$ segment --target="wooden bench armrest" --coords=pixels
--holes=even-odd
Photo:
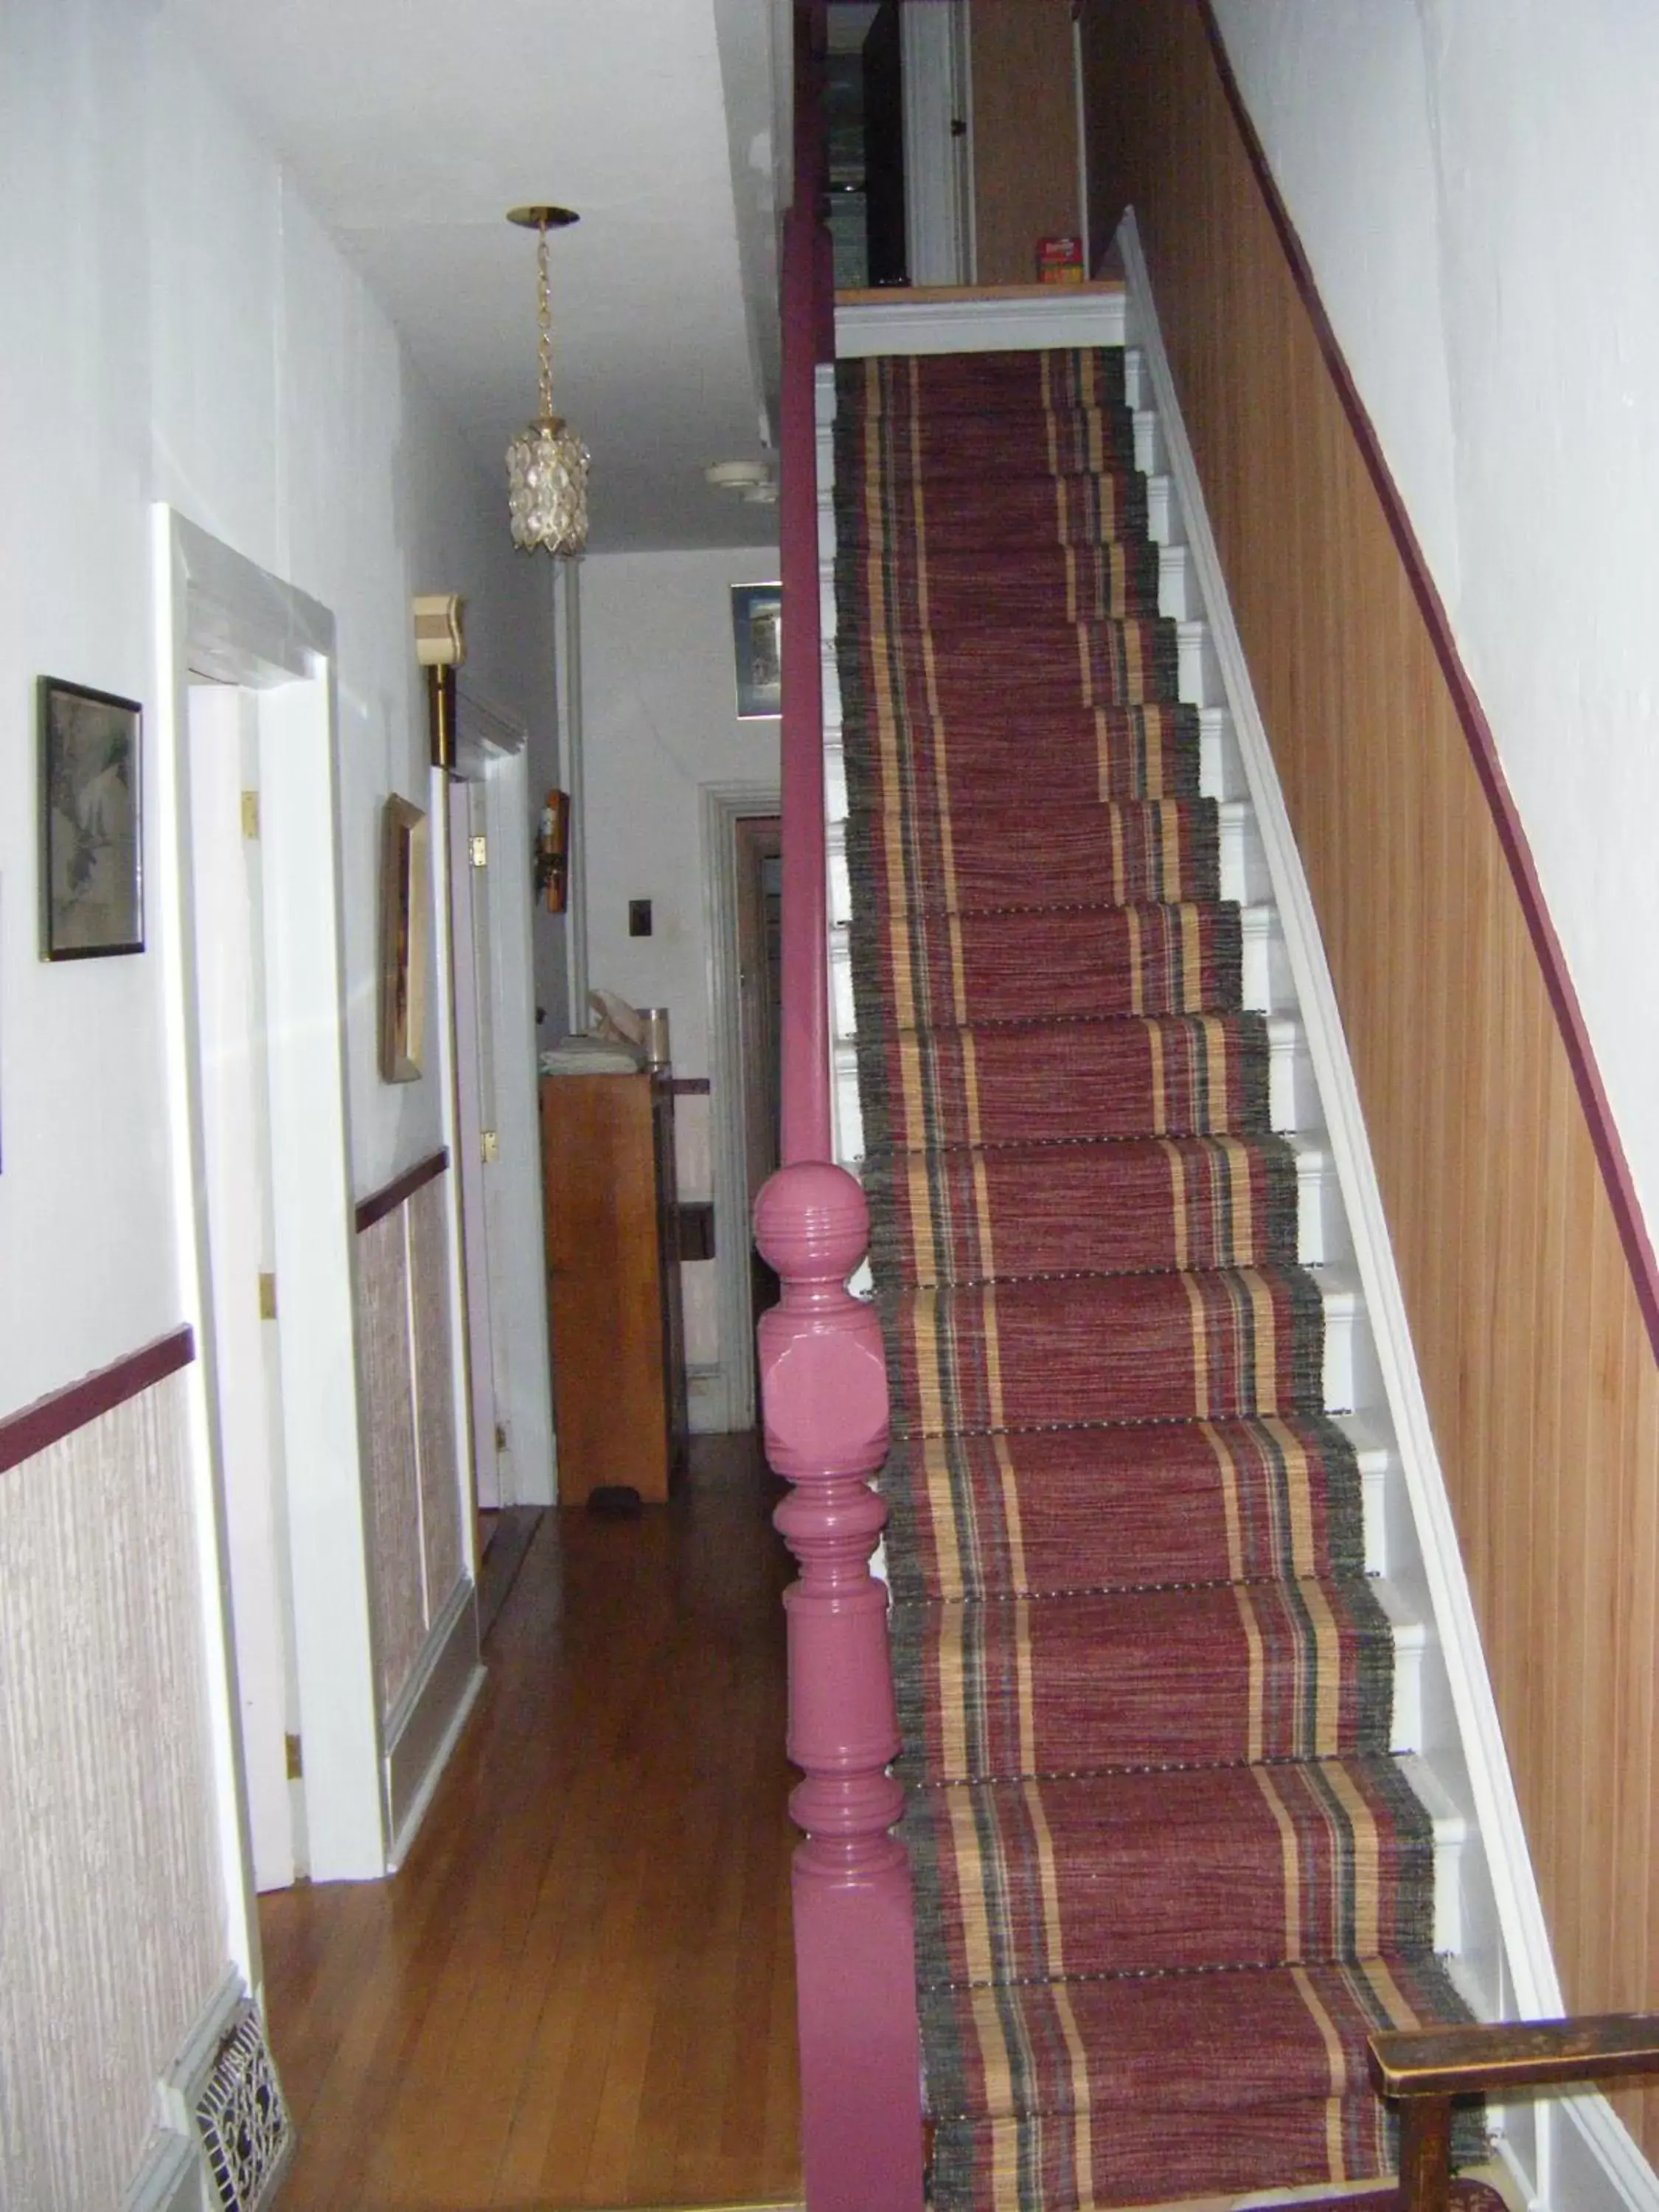
[[[1565,2020],[1466,2025],[1441,2030],[1376,2033],[1370,2039],[1369,2066],[1373,2086],[1384,2099],[1447,2098],[1584,2082],[1620,2080],[1659,2072],[1659,2012],[1582,2016]]]

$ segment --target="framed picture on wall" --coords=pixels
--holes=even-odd
[[[775,716],[781,714],[781,586],[774,583],[732,587],[732,600],[738,719],[750,719]]]
[[[60,960],[143,952],[144,947],[142,866],[142,708],[137,702],[44,676],[39,682],[40,762],[42,957]]]
[[[422,1075],[428,899],[428,830],[426,813],[395,793],[386,800],[382,817],[380,902],[380,1058],[381,1079],[391,1084],[416,1080]]]

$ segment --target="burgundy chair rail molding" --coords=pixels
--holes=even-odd
[[[191,1328],[185,1326],[0,1420],[0,1473],[21,1464],[191,1364],[196,1356]]]
[[[407,1202],[421,1188],[447,1170],[451,1162],[447,1146],[441,1149],[356,1204],[355,1217],[356,1231],[360,1235]]]
[[[1449,618],[1373,424],[1327,313],[1308,258],[1279,188],[1232,68],[1212,0],[1194,0],[1214,57],[1217,72],[1284,253],[1386,517],[1458,715],[1509,866],[1567,1054],[1656,1358],[1659,1356],[1659,1270],[1628,1164],[1599,1072],[1584,1018],[1544,897],[1525,831],[1502,767],[1490,725],[1459,652]]]
[[[821,90],[826,33],[825,0],[795,0],[795,185],[784,235],[780,538],[782,585],[782,1159],[756,1205],[757,1243],[781,1279],[781,1301],[758,1326],[766,1456],[795,1486],[775,1518],[802,1571],[787,1594],[791,1757],[805,1772],[790,1805],[806,1837],[793,1862],[805,2185],[811,2212],[921,2212],[923,2180],[913,1904],[908,1854],[890,1832],[902,1808],[902,1789],[886,1771],[899,1747],[884,1587],[869,1571],[887,1508],[869,1486],[888,1451],[888,1378],[877,1314],[844,1287],[868,1244],[868,1211],[855,1180],[831,1164],[828,951],[815,421],[815,369],[833,354],[833,259],[822,210],[827,171]]]

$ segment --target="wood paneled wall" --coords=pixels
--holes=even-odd
[[[1076,234],[1081,228],[1073,43],[1069,0],[970,0],[970,22],[975,182],[975,283],[982,285],[1030,284],[1036,281],[1037,244],[1041,237]]]
[[[1659,1858],[1653,1840],[1659,1635],[1659,1377],[1613,1209],[1524,910],[1436,645],[1252,165],[1194,0],[1146,0],[1133,9],[1091,1],[1085,17],[1092,203],[1109,217],[1132,201],[1237,617],[1318,911],[1358,1083],[1419,1360],[1567,2001],[1583,2011],[1659,2006]],[[1659,2092],[1620,2106],[1659,2154]]]

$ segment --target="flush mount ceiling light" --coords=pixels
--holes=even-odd
[[[710,465],[703,471],[705,480],[711,487],[735,494],[748,504],[775,504],[779,492],[770,463],[765,461],[731,460]]]
[[[548,240],[549,230],[568,227],[580,219],[573,210],[552,205],[529,205],[509,210],[509,222],[538,231],[539,409],[538,418],[513,440],[507,452],[512,534],[516,545],[525,550],[542,550],[568,557],[582,552],[587,538],[586,484],[590,456],[586,446],[553,408]]]

